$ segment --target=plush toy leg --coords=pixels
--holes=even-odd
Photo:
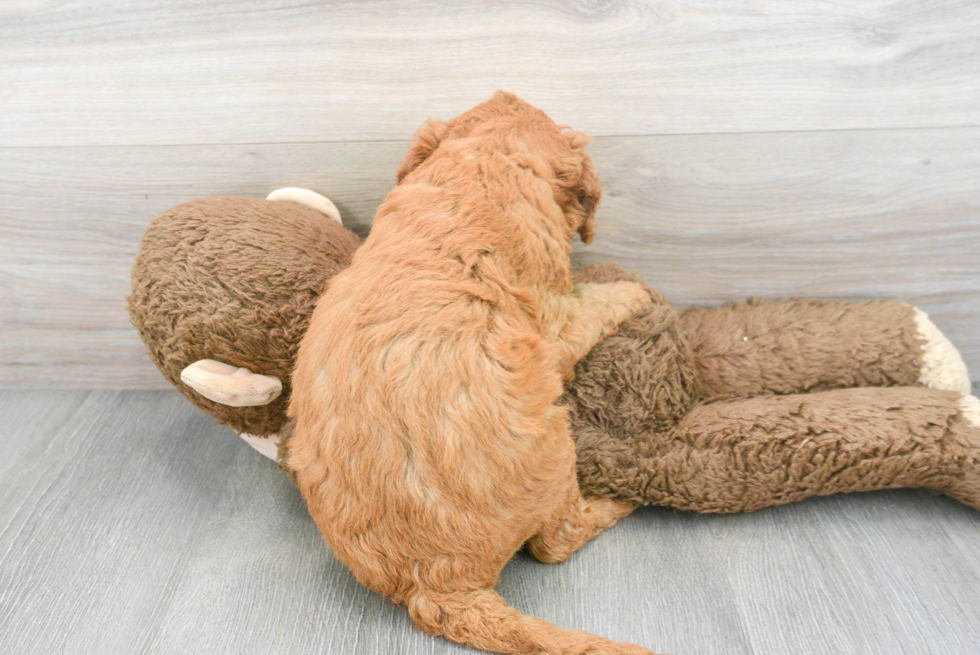
[[[980,510],[980,464],[975,457],[972,461],[967,457],[962,461],[961,474],[951,476],[947,484],[939,489],[966,504]],[[980,400],[973,396],[966,395],[961,397],[958,403],[962,418],[974,428],[971,434],[975,437],[980,430]],[[971,443],[979,444],[976,440]]]
[[[745,397],[767,393],[789,394],[803,391],[870,386],[898,386],[917,385],[969,394],[971,382],[960,354],[923,312],[905,303],[882,300],[855,303],[801,299],[776,302],[731,303],[715,309],[690,309],[681,313],[681,320],[703,380],[702,392],[708,398]]]
[[[608,461],[593,461],[593,470],[581,470],[588,453],[580,453],[579,472],[585,490],[591,478],[604,478],[605,488],[599,492],[639,503],[664,505],[677,509],[704,512],[744,512],[834,493],[913,487],[938,489],[980,510],[980,403],[972,396],[917,387],[898,388],[865,388],[722,401],[696,407],[669,433],[638,440],[630,452],[599,447]]]

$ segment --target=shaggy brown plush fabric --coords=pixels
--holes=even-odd
[[[699,512],[747,511],[830,493],[904,487],[928,487],[950,493],[980,509],[980,432],[960,416],[957,393],[914,387],[922,364],[921,349],[911,305],[881,300],[858,303],[806,300],[734,303],[712,310],[692,309],[676,314],[659,293],[651,292],[655,305],[594,348],[576,367],[576,376],[564,395],[571,408],[581,491]],[[618,266],[606,264],[577,271],[577,281],[598,282],[638,279]],[[895,389],[850,387],[908,385]],[[838,389],[802,395],[800,391]]]
[[[573,409],[573,432],[577,431],[581,420],[588,419],[588,424],[626,442],[645,432],[668,430],[684,417],[699,399],[700,377],[678,316],[659,292],[644,284],[653,302],[643,313],[620,326],[618,333],[604,340],[576,365],[574,379],[566,385],[566,393],[563,399]],[[626,280],[643,283],[638,277],[614,265],[588,267],[574,272],[575,281],[599,283]]]
[[[704,398],[743,397],[766,393],[781,394],[854,387],[916,385],[923,363],[913,308],[905,303],[883,300],[860,302],[803,299],[769,302],[752,299],[745,303],[730,303],[715,309],[691,308],[680,313],[681,325],[696,355],[696,364],[701,377],[701,393]]]
[[[130,316],[157,367],[190,401],[236,431],[260,435],[276,434],[284,422],[290,387],[289,382],[295,355],[315,304],[330,278],[348,265],[360,240],[337,222],[313,210],[291,202],[275,202],[251,198],[216,197],[197,200],[175,207],[154,219],[145,232],[132,273],[132,293],[128,299]],[[230,407],[208,400],[180,381],[181,370],[198,359],[213,359],[281,378],[284,392],[269,405],[253,407]]]
[[[592,350],[579,364],[562,401],[570,407],[581,491],[699,512],[747,511],[830,493],[902,487],[925,487],[940,490],[980,509],[980,431],[963,417],[959,394],[916,387],[924,351],[910,305],[882,300],[859,303],[805,300],[735,303],[714,309],[673,310],[660,293],[649,289],[654,304]],[[352,233],[316,212],[296,204],[241,198],[212,198],[181,205],[155,219],[146,232],[133,273],[132,317],[156,365],[191,401],[237,431],[283,437],[279,460],[284,462],[290,433],[285,414],[293,359],[315,303],[330,277],[347,265],[359,242]],[[284,395],[266,407],[232,408],[211,402],[180,383],[179,373],[186,365],[208,357],[283,379]],[[621,268],[607,264],[577,271],[577,281],[638,280]]]
[[[884,489],[923,487],[943,491],[980,510],[980,431],[963,417],[957,403],[960,393],[913,387],[847,389],[803,394],[736,399],[698,405],[671,430],[638,434],[629,440],[614,439],[585,420],[576,426],[579,483],[584,492],[625,498],[638,503],[664,505],[675,509],[725,513],[748,511],[793,502],[817,495]]]

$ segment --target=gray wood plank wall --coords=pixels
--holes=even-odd
[[[262,195],[279,186],[308,186],[331,196],[363,236],[414,130],[428,116],[453,117],[503,87],[516,92],[565,123],[597,135],[591,150],[607,190],[595,243],[576,252],[577,262],[616,261],[638,272],[679,306],[709,304],[750,296],[895,297],[923,306],[963,351],[975,374],[980,364],[980,2],[871,0],[860,3],[772,0],[765,3],[677,1],[537,2],[354,2],[280,3],[182,1],[0,3],[0,387],[163,388],[124,312],[129,270],[143,229],[152,217],[174,204],[205,195]]]

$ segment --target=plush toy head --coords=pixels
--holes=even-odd
[[[331,277],[348,266],[360,240],[336,219],[297,203],[237,197],[216,197],[192,201],[169,210],[152,221],[143,237],[132,273],[132,295],[128,298],[130,315],[157,367],[190,401],[236,431],[262,436],[278,433],[285,421],[293,360],[315,304]],[[267,404],[233,407],[205,397],[180,379],[182,370],[200,360],[215,360],[281,380],[282,394]],[[270,396],[278,390],[258,390]]]

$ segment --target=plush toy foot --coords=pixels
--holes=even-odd
[[[924,342],[922,353],[922,365],[918,383],[930,388],[954,391],[964,394],[970,394],[971,384],[966,365],[959,352],[922,310],[914,307],[914,318],[920,337]]]
[[[239,436],[254,449],[261,454],[275,462],[277,462],[280,439],[280,435],[271,435],[267,437],[260,437],[240,432]]]
[[[333,202],[327,198],[313,191],[306,189],[291,187],[285,187],[271,192],[266,198],[266,200],[273,201],[290,201],[303,205],[320,212],[342,224],[341,214]]]

